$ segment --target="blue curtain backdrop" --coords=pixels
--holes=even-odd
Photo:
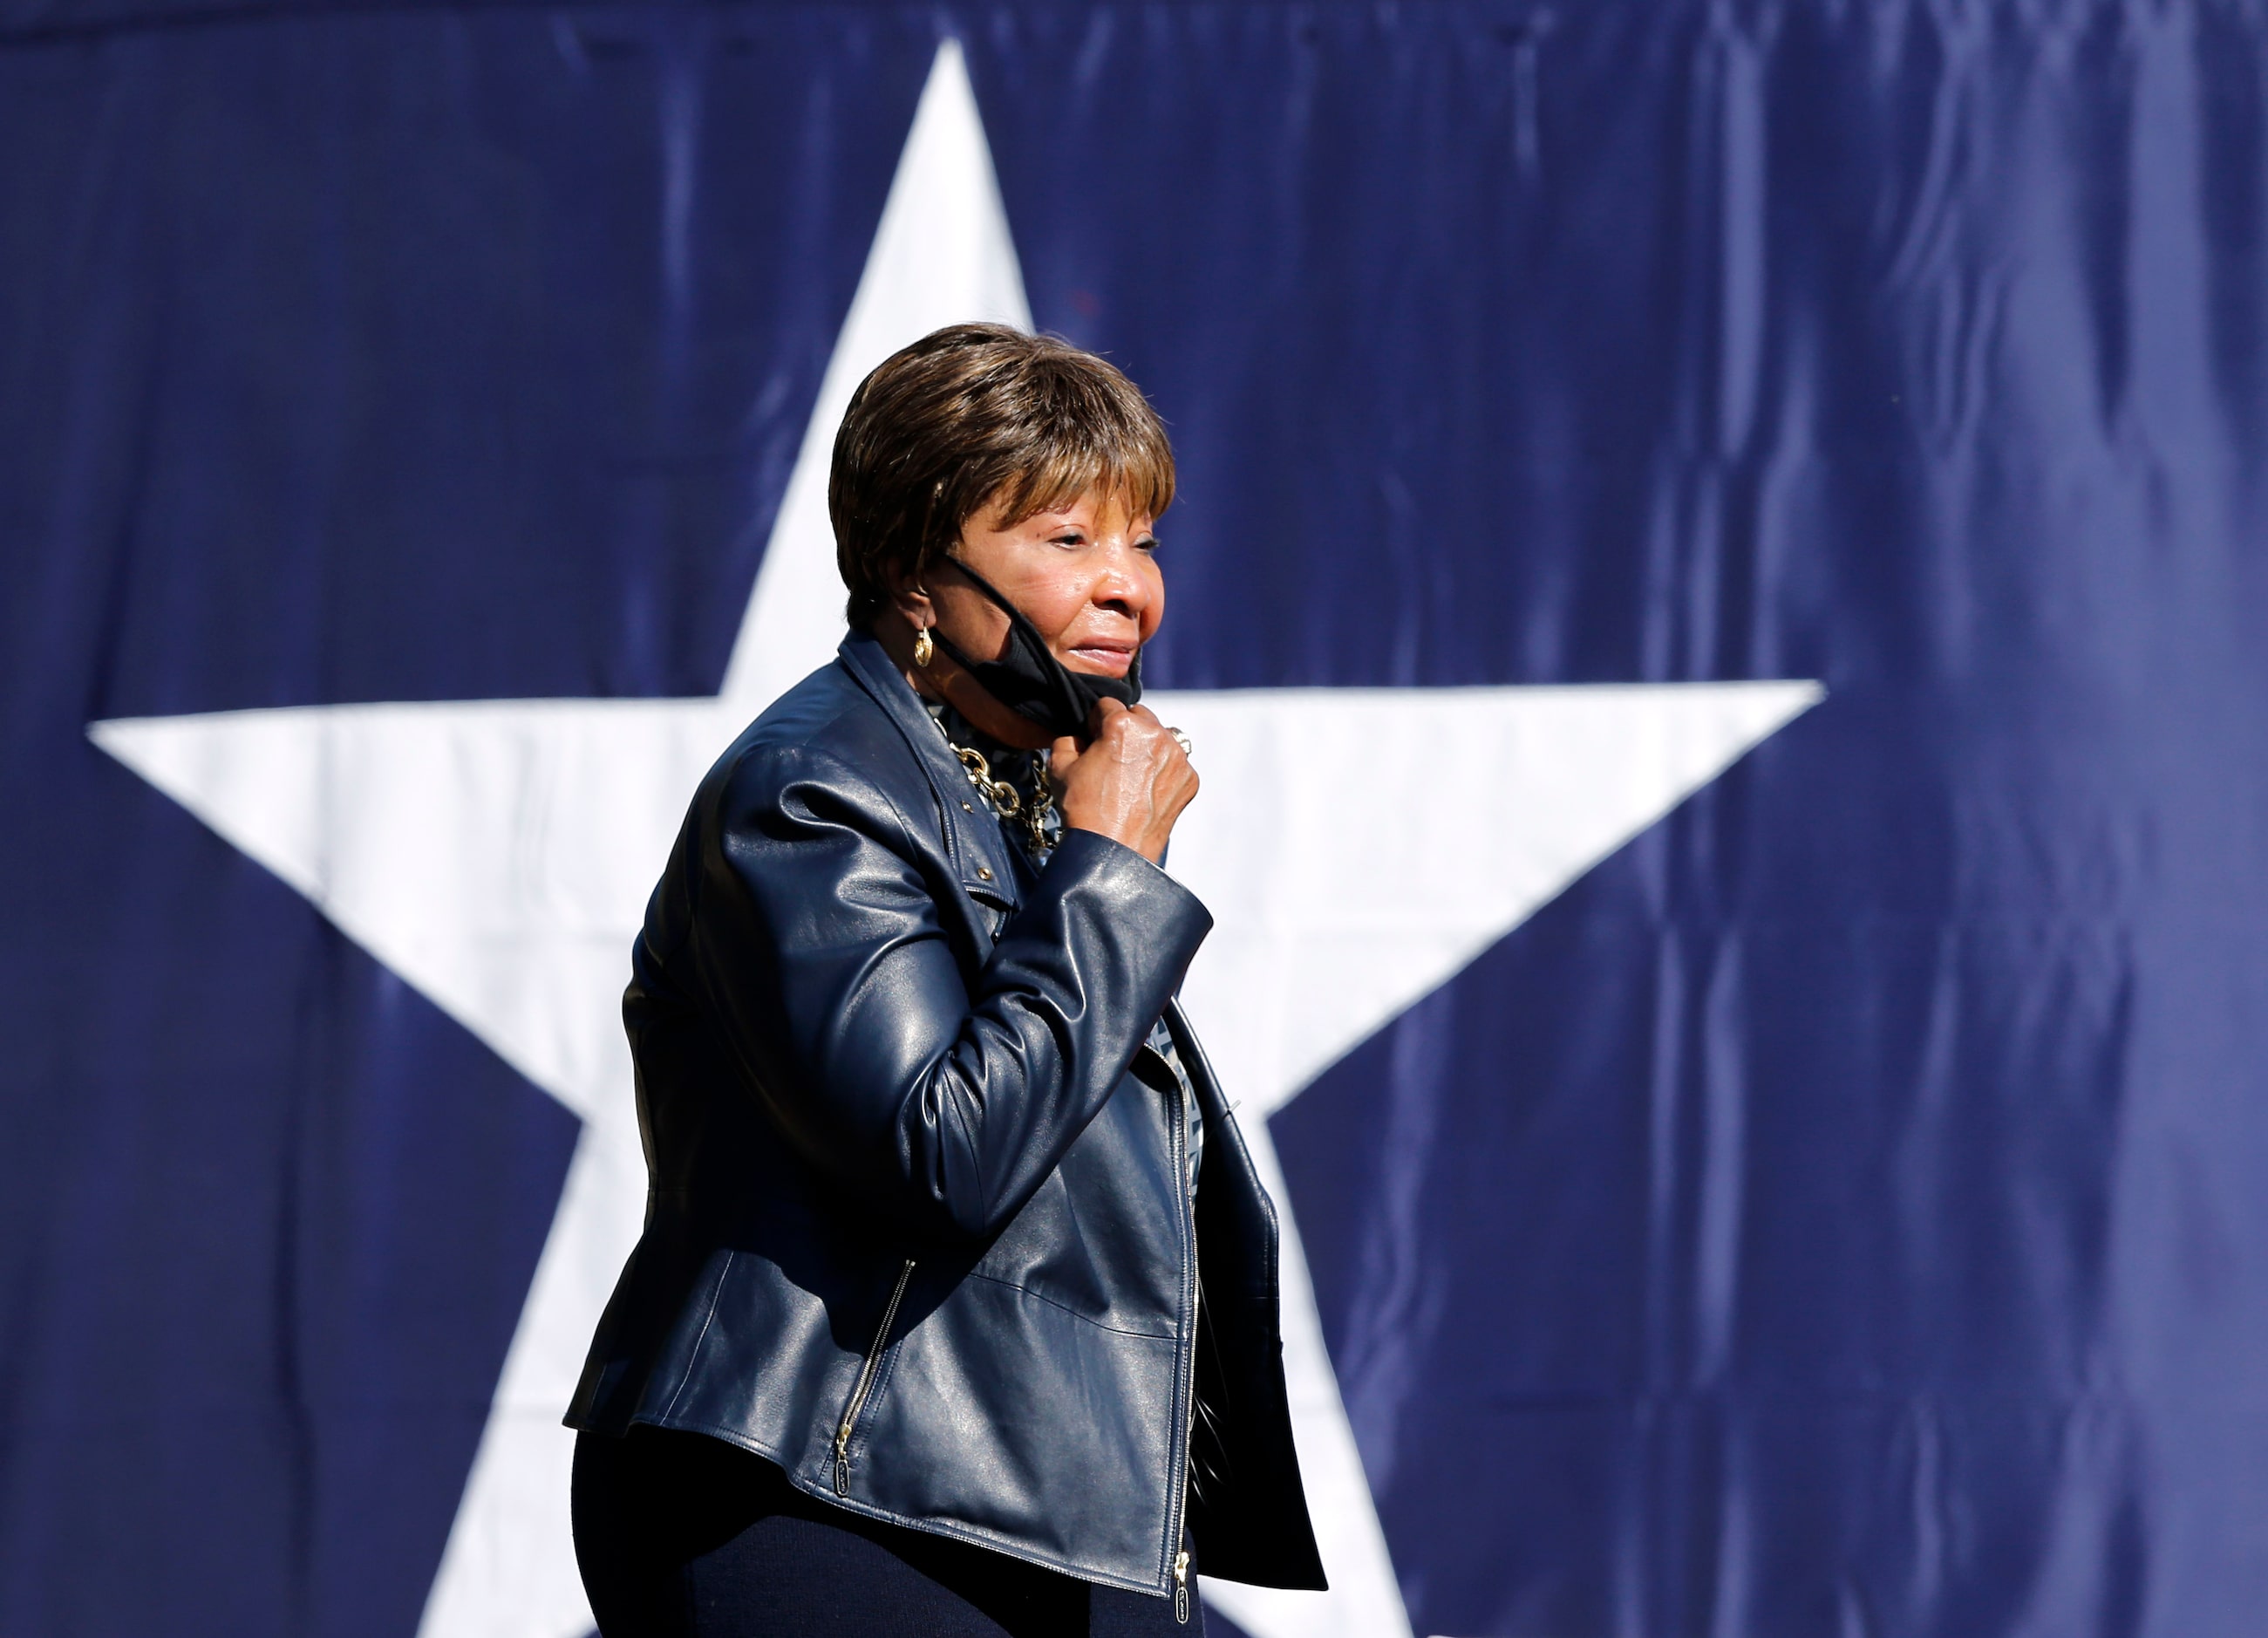
[[[1822,678],[1829,698],[1333,1069],[1275,1121],[1337,1370],[1417,1631],[1464,1635],[2251,1637],[2268,1592],[2268,21],[2249,4],[1723,3],[588,7],[0,0],[0,1621],[13,1634],[399,1634],[414,1631],[574,1140],[571,1119],[261,869],[87,742],[92,719],[335,701],[713,693],[939,37],[964,40],[1038,323],[1115,355],[1170,418],[1185,467],[1153,680],[1180,688]]]

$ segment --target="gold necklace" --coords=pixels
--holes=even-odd
[[[1036,789],[1028,802],[1009,780],[995,778],[983,754],[975,749],[947,742],[974,783],[1005,818],[1023,818],[1028,850],[1036,857],[1043,857],[1054,844],[1044,823],[1053,809],[1052,795],[1044,768],[1037,768]]]

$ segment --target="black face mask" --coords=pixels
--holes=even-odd
[[[1110,698],[1131,707],[1141,697],[1139,648],[1124,679],[1072,672],[1062,664],[1026,616],[980,576],[955,559],[951,565],[1006,615],[1010,627],[1008,645],[1001,659],[982,661],[973,660],[932,626],[932,640],[965,669],[994,698],[1055,736],[1084,736],[1096,704]]]

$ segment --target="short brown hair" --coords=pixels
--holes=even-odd
[[[1055,337],[1029,335],[1004,325],[968,323],[940,328],[889,358],[865,378],[850,400],[834,446],[828,498],[840,571],[850,594],[846,616],[854,627],[865,627],[888,601],[891,572],[902,568],[918,576],[933,555],[948,552],[979,510],[997,505],[1010,525],[1098,487],[1154,520],[1170,505],[1174,488],[1174,461],[1163,424],[1139,389],[1108,361]]]

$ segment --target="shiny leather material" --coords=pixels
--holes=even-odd
[[[1276,1221],[1225,1102],[1172,996],[1211,920],[1190,893],[1132,851],[1092,832],[1068,831],[1044,872],[1034,872],[981,801],[913,693],[870,637],[852,633],[837,656],[752,724],[703,780],[650,906],[625,1003],[651,1184],[645,1229],[605,1313],[567,1421],[617,1434],[636,1422],[704,1432],[765,1455],[806,1492],[863,1514],[980,1543],[1101,1583],[1166,1594],[1181,1539],[1192,1394],[1203,1396],[1205,1484],[1187,1521],[1207,1575],[1285,1587],[1323,1585],[1293,1451],[1279,1356]],[[1181,1176],[1188,1120],[1180,1084],[1144,1038],[1163,1014],[1205,1122],[1194,1222]]]

